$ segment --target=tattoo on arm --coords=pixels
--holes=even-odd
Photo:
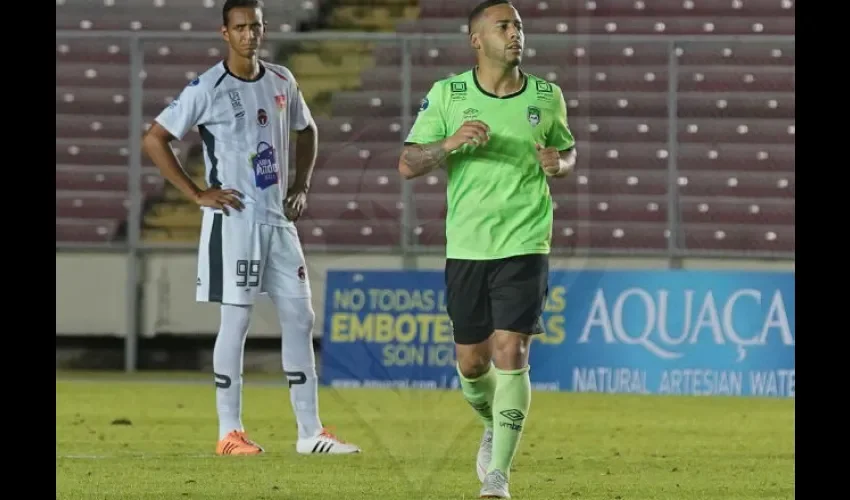
[[[443,147],[443,140],[428,144],[412,144],[405,147],[402,156],[402,160],[415,175],[421,175],[437,168],[441,166],[443,162],[449,154]]]

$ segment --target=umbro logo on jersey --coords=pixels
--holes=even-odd
[[[261,127],[265,127],[268,125],[269,121],[267,113],[264,109],[260,108],[257,113],[257,122]]]
[[[276,95],[274,98],[276,103],[279,110],[282,111],[286,108],[286,96],[284,95]]]

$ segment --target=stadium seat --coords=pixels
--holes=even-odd
[[[592,194],[577,196],[558,196],[553,201],[555,220],[580,222],[584,221],[597,222],[629,222],[634,224],[647,223],[666,223],[667,217],[666,196],[662,195],[639,196],[601,195]]]
[[[354,223],[344,220],[305,220],[298,223],[298,230],[301,241],[305,246],[320,247],[356,247],[359,251],[363,251],[369,247],[374,247],[381,251],[385,251],[387,247],[397,247],[400,243],[400,225],[394,222],[380,221],[365,221],[361,223]]]
[[[606,91],[637,92],[667,92],[669,71],[666,66],[650,67],[612,66],[542,66],[528,65],[527,72],[558,84],[566,92]],[[793,92],[795,88],[795,68],[781,67],[748,68],[744,70],[735,66],[690,67],[680,69],[678,76],[679,92],[752,92],[756,91],[779,92]],[[435,80],[445,78],[467,71],[469,66],[448,66],[414,67],[411,71],[411,90],[421,98],[432,87]],[[361,76],[363,90],[382,91],[401,91],[402,79],[397,67],[385,66],[371,69]]]
[[[774,199],[756,199],[752,200],[721,198],[686,198],[681,201],[680,206],[681,220],[685,223],[698,223],[702,224],[719,223],[751,225],[795,226],[795,209],[793,201]]]
[[[69,243],[109,242],[114,240],[120,222],[114,219],[98,219],[56,218],[56,242]]]
[[[748,17],[795,16],[795,7],[793,1],[764,0],[729,1],[725,0],[687,0],[679,2],[663,2],[624,0],[613,0],[577,2],[529,0],[511,0],[524,18],[571,16],[579,15],[584,16],[676,16],[681,18],[708,15]],[[429,0],[421,3],[420,18],[439,17],[466,16],[469,12],[481,0]]]
[[[555,211],[555,249],[636,250],[665,250],[669,243],[667,194],[672,180],[678,193],[678,214],[683,224],[676,240],[692,249],[794,251],[795,155],[795,43],[742,40],[732,42],[682,41],[676,47],[678,78],[676,148],[669,147],[668,113],[669,41],[589,41],[577,35],[750,35],[795,34],[794,0],[711,0],[653,1],[617,0],[569,2],[513,0],[523,15],[526,34],[524,69],[562,86],[565,92],[570,126],[578,142],[579,160],[572,178],[550,181]],[[374,64],[360,74],[351,73],[343,91],[330,94],[329,116],[316,112],[321,139],[311,197],[298,229],[307,247],[379,249],[400,244],[402,181],[396,169],[404,135],[400,46],[382,43],[374,49]],[[129,138],[129,54],[125,39],[56,39],[57,241],[109,241],[116,237],[126,215]],[[57,0],[57,29],[112,30],[218,31],[218,4],[208,0]],[[449,42],[428,40],[412,43],[411,119],[434,80],[469,69],[473,64],[465,34],[466,13],[479,0],[431,0],[421,3],[419,19],[398,24],[399,32],[454,33],[458,38]],[[222,58],[227,46],[221,41],[159,40],[144,43],[143,129],[179,94],[186,82]],[[411,231],[420,246],[444,245],[445,173],[438,171],[413,181],[415,220]],[[321,2],[267,2],[266,11],[271,31],[293,31],[317,14]],[[145,196],[159,195],[166,183],[143,155]],[[195,129],[174,147],[183,155],[201,141]],[[544,44],[534,37],[544,33],[568,36],[564,44]],[[312,76],[305,79],[317,94],[327,91]],[[277,48],[267,43],[260,57],[273,59]],[[675,153],[676,176],[667,174]]]
[[[793,226],[748,225],[714,224],[700,224],[683,226],[685,249],[712,250],[742,250],[768,252],[790,252],[795,250],[795,232]]]
[[[362,222],[367,221],[398,222],[402,209],[400,193],[393,195],[372,195],[368,196],[348,195],[318,195],[311,197],[307,208],[300,220],[338,220]]]
[[[343,169],[338,170],[318,169],[314,172],[311,192],[317,195],[324,194],[345,194],[350,196],[363,195],[367,197],[373,194],[401,194],[401,180],[397,170],[377,170],[369,169],[365,170]]]
[[[761,198],[778,198],[795,199],[795,186],[794,173],[779,173],[767,172],[734,174],[730,173],[719,174],[711,171],[699,171],[680,175],[677,180],[679,191],[682,196],[718,196],[748,199]]]
[[[111,88],[56,86],[56,114],[77,114],[91,117],[104,116],[110,116],[127,117],[129,110],[129,99],[130,93],[129,82],[125,86]],[[144,115],[153,117],[159,114],[179,93],[181,89],[151,89],[143,90],[142,106]]]
[[[56,165],[56,190],[105,191],[117,191],[126,192],[128,184],[128,171],[126,167],[104,167],[70,166]],[[141,185],[144,192],[149,193],[155,193],[160,191],[164,182],[160,175],[151,173],[143,173]]]
[[[669,42],[598,42],[586,43],[580,39],[572,41],[566,48],[560,45],[546,45],[535,41],[534,36],[528,35],[523,60],[525,64],[540,66],[551,65],[567,67],[610,66],[622,65],[637,66],[662,66],[669,63]],[[752,67],[772,67],[793,66],[795,62],[795,46],[790,43],[746,42],[713,43],[709,42],[689,42],[680,44],[676,50],[678,64],[682,67],[705,65]],[[452,66],[459,65],[471,67],[474,63],[467,40],[460,39],[455,42],[427,43],[411,43],[411,63],[417,67],[430,66]],[[382,45],[375,48],[375,61],[377,66],[399,66],[401,62],[401,52],[398,46]]]
[[[57,191],[56,200],[56,218],[65,218],[94,219],[100,218],[121,219],[127,217],[128,201],[128,195],[124,192],[112,192],[75,190],[73,191]]]
[[[795,94],[791,92],[761,92],[756,96],[747,92],[724,91],[716,93],[690,92],[681,92],[677,100],[678,116],[684,118],[793,118],[795,114]],[[596,92],[580,91],[566,95],[569,117],[585,116],[606,117],[666,117],[668,113],[668,98],[665,92]],[[402,91],[339,91],[331,98],[334,115],[347,116],[401,117],[402,113]],[[421,96],[417,94],[411,101],[409,111],[412,117],[417,112]],[[379,99],[379,104],[374,106],[372,99]]]
[[[62,63],[56,65],[57,84],[70,87],[84,87],[88,89],[130,87],[130,64],[108,63]],[[146,64],[140,76],[143,82],[143,90],[162,89],[168,90],[172,94],[179,93],[190,81],[207,68],[199,64]]]
[[[766,17],[762,18],[730,17],[689,17],[685,18],[673,16],[636,16],[632,17],[585,18],[547,17],[523,19],[524,30],[529,33],[582,35],[586,34],[609,35],[793,35],[795,31],[795,17]],[[429,18],[402,22],[397,25],[398,31],[404,33],[422,32],[427,33],[467,33],[466,18],[455,17]]]
[[[662,224],[590,223],[556,222],[553,232],[553,249],[557,251],[580,249],[619,249],[628,251],[643,250],[662,250],[667,248],[666,226]],[[445,245],[445,226],[443,221],[434,221],[414,228],[414,234],[417,238],[417,243],[424,247],[439,247]]]
[[[143,43],[143,60],[146,70],[151,65],[169,64],[174,65],[187,65],[205,69],[221,61],[227,50],[224,41],[157,41]],[[130,61],[129,48],[126,41],[91,39],[67,39],[56,41],[57,63],[64,64],[69,63],[76,64],[99,65],[106,64],[129,65]],[[268,49],[261,49],[260,56],[266,58],[272,54]]]
[[[370,143],[376,142],[393,143],[400,145],[404,138],[401,128],[401,118],[374,118],[364,115],[362,116],[336,116],[329,118],[316,117],[317,127],[321,131],[323,140],[331,142]]]
[[[59,139],[56,145],[56,156],[57,164],[92,166],[120,166],[126,169],[129,164],[129,150],[125,140],[102,141],[94,143],[84,143],[73,140]],[[142,154],[141,159],[142,166],[153,167],[154,165],[146,155]],[[181,142],[174,145],[177,153],[183,153]]]

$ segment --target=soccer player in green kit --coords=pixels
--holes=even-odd
[[[553,222],[553,207],[547,178],[564,178],[576,163],[575,141],[567,123],[565,100],[560,87],[520,70],[524,38],[520,15],[508,0],[488,0],[478,5],[469,15],[469,39],[478,63],[468,72],[436,82],[423,100],[399,160],[399,172],[410,180],[442,167],[447,171],[446,266],[447,311],[452,322],[463,396],[482,419],[485,428],[477,458],[477,472],[482,484],[480,498],[509,498],[509,473],[529,410],[531,395],[528,359],[531,336],[543,332],[541,317],[548,291],[548,264]]]

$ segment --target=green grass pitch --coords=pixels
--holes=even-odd
[[[298,456],[294,450],[295,427],[286,386],[271,377],[246,375],[243,419],[250,436],[266,448],[267,454],[255,457],[215,457],[217,431],[212,376],[171,374],[125,376],[115,375],[56,375],[56,499],[67,500],[201,499],[350,500],[456,500],[477,498],[478,484],[474,463],[482,427],[458,392],[321,388],[320,400],[323,423],[335,427],[341,437],[359,444],[365,452],[356,456]],[[514,500],[742,500],[794,498],[794,400],[670,396],[666,397],[536,392],[533,396],[531,412],[512,474],[511,489]]]

